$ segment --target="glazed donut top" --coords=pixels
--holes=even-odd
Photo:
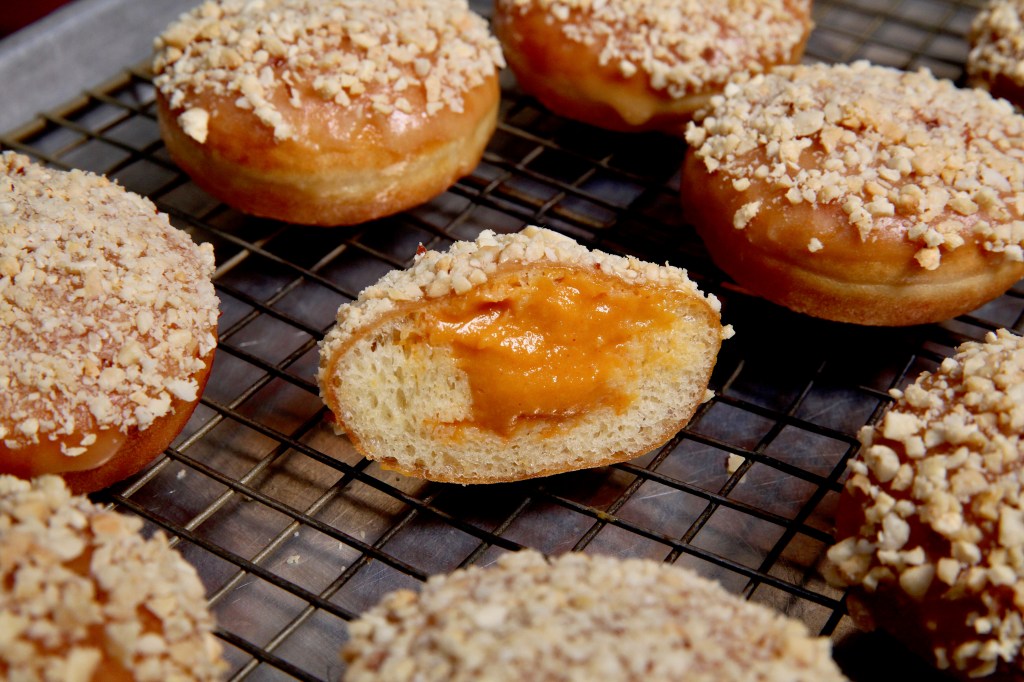
[[[877,427],[865,427],[860,436],[864,447],[862,458],[851,463],[847,491],[854,490],[867,499],[859,535],[841,541],[828,553],[848,584],[861,584],[872,591],[880,581],[896,581],[912,598],[921,599],[935,580],[945,591],[942,601],[951,602],[1005,586],[1017,595],[1024,580],[1024,494],[1021,475],[1024,446],[1024,339],[1001,329],[987,335],[984,343],[966,342],[933,373],[925,373],[903,391],[892,391],[897,402]],[[1024,644],[1024,629],[1018,606],[1004,600],[991,600],[988,613],[973,624],[980,639],[998,642],[968,649],[983,660],[994,661],[999,650],[1015,652]],[[937,543],[921,535],[921,526],[942,540]]]
[[[155,84],[174,110],[185,109],[179,120],[185,132],[201,143],[205,142],[210,111],[189,105],[189,94],[207,91],[233,98],[234,106],[253,111],[258,120],[273,130],[276,141],[292,139],[297,135],[275,103],[287,100],[289,106],[300,108],[304,97],[311,96],[345,107],[361,102],[386,116],[396,109],[407,114],[414,112],[407,93],[416,88],[424,93],[427,116],[446,108],[460,113],[463,109],[463,94],[493,76],[504,63],[497,41],[491,35],[484,19],[470,11],[465,0],[349,0],[327,3],[317,0],[226,0],[207,2],[180,17],[156,41]],[[287,98],[274,96],[283,90]]]
[[[81,444],[61,442],[61,450],[68,456],[80,455],[95,441],[97,429],[144,429],[170,410],[172,398],[195,401],[199,385],[191,376],[205,366],[202,358],[215,348],[218,302],[210,278],[215,264],[211,245],[197,246],[185,232],[175,229],[151,202],[97,175],[76,170],[67,172],[48,169],[7,151],[0,156],[0,322],[0,438],[12,449],[77,433],[83,436]]]
[[[147,540],[141,534],[142,520],[106,510],[82,496],[72,496],[58,476],[42,476],[31,483],[11,476],[0,476],[0,632],[0,675],[5,679],[37,680],[48,679],[75,680],[110,679],[95,673],[122,669],[121,662],[131,661],[130,680],[216,680],[226,667],[220,657],[221,648],[212,634],[213,624],[199,577],[160,533]]]
[[[762,209],[806,203],[839,206],[864,242],[895,232],[919,247],[914,258],[924,269],[938,268],[942,250],[956,249],[969,238],[1013,261],[1024,260],[1024,121],[1009,104],[980,91],[958,89],[949,81],[936,79],[925,70],[909,73],[861,62],[850,65],[805,65],[776,68],[772,73],[728,84],[723,95],[715,97],[702,123],[688,126],[687,141],[710,173],[723,173],[741,193],[754,184],[771,187],[769,196],[754,196],[735,213],[733,225],[740,230]],[[821,244],[812,240],[808,250],[820,250]]]
[[[649,86],[676,99],[707,90],[707,85],[725,83],[736,71],[757,72],[764,70],[762,64],[787,60],[809,27],[810,0],[734,0],[722,3],[693,0],[497,0],[505,11],[525,12],[535,7],[549,14],[551,21],[559,23],[567,39],[600,49],[600,64],[615,66],[624,78],[630,78],[639,71],[649,74]]]
[[[410,590],[394,591],[352,625],[345,655],[352,662],[345,679],[350,682],[390,679],[451,680],[491,679],[496,680],[667,680],[684,678],[696,682],[787,681],[835,681],[844,680],[830,657],[828,639],[811,637],[802,623],[726,592],[719,584],[679,567],[647,559],[624,559],[570,552],[549,561],[534,550],[525,550],[505,555],[489,568],[474,567],[430,578],[418,596]]]
[[[1019,0],[992,0],[980,11],[973,21],[968,38],[973,47],[968,55],[967,70],[973,76],[977,76],[1003,74],[1018,84],[1024,85],[1024,15],[1024,3]]]

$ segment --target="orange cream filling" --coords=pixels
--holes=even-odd
[[[61,443],[65,442],[67,448],[80,447],[81,434],[64,439],[50,440],[43,436],[37,444],[29,444],[16,449],[9,448],[0,440],[0,474],[9,474],[27,479],[47,474],[60,474],[68,472],[89,470],[103,465],[115,455],[124,443],[126,436],[115,428],[97,432],[95,442],[88,446],[83,453],[71,457],[61,451]]]
[[[636,287],[599,272],[560,267],[496,274],[485,284],[429,308],[424,314],[425,341],[432,346],[450,346],[459,367],[468,377],[473,402],[471,419],[463,422],[507,436],[522,422],[539,420],[556,423],[598,408],[609,407],[621,414],[634,399],[627,388],[643,360],[625,348],[639,336],[668,329],[676,319],[671,291],[649,287]]]

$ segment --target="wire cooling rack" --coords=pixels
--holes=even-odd
[[[845,615],[841,593],[825,584],[820,571],[846,461],[855,453],[858,428],[879,418],[889,401],[887,391],[939,363],[958,343],[999,327],[1023,328],[1024,288],[1019,287],[976,312],[942,324],[902,329],[859,328],[804,318],[750,296],[717,271],[679,208],[677,197],[684,143],[656,135],[628,136],[600,131],[555,117],[518,91],[506,73],[500,124],[479,168],[441,196],[406,213],[352,228],[308,228],[242,216],[201,192],[172,164],[158,135],[150,73],[140,65],[0,138],[0,143],[58,167],[78,167],[110,175],[129,189],[150,197],[196,240],[213,242],[219,262],[215,283],[222,302],[219,351],[206,392],[188,427],[155,467],[96,496],[145,518],[149,530],[164,530],[201,573],[235,680],[336,680],[344,669],[337,652],[346,638],[346,623],[395,587],[414,587],[428,575],[494,559],[499,553],[529,546],[550,553],[578,550],[674,561],[721,581],[729,590],[787,613],[837,641],[836,656],[853,679],[885,679],[873,662],[897,656],[918,680],[932,674],[881,637],[858,634]],[[318,341],[332,323],[337,306],[393,268],[408,267],[420,243],[434,250],[487,229],[514,231],[527,224],[547,225],[594,247],[685,267],[700,286],[723,299],[723,316],[738,332],[724,347],[711,383],[717,393],[667,445],[630,463],[514,484],[468,487],[427,483],[382,470],[331,433],[313,381]],[[818,0],[807,59],[829,61],[864,59],[903,68],[928,67],[939,75],[961,81],[967,50],[963,36],[978,5],[937,0]]]

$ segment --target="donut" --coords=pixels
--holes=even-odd
[[[1018,106],[1024,105],[1024,4],[1018,0],[990,0],[974,18],[968,36],[970,50],[966,63],[966,69],[970,85],[990,91],[993,96],[1007,99]]]
[[[878,424],[861,430],[861,455],[851,463],[837,513],[835,544],[828,551],[828,580],[837,587],[850,587],[847,598],[851,615],[863,628],[885,628],[935,665],[965,680],[995,675],[1018,680],[1024,671],[1024,506],[1021,476],[1024,442],[1024,339],[1005,330],[987,334],[984,342],[965,342],[933,372],[925,372],[903,391],[893,391],[896,402]]]
[[[657,130],[682,136],[686,122],[736,75],[758,73],[777,65],[800,61],[811,27],[810,0],[735,0],[727,3],[692,0],[620,0],[612,3],[589,0],[497,0],[492,24],[520,88],[556,114],[610,130],[630,132]]]
[[[447,253],[422,250],[411,269],[393,271],[338,310],[337,323],[321,343],[318,379],[321,394],[338,427],[362,454],[404,474],[442,482],[485,483],[512,481],[619,462],[644,454],[674,436],[709,395],[707,387],[720,345],[733,331],[721,325],[719,301],[702,294],[682,270],[593,251],[552,230],[530,227],[509,236],[483,231],[475,242],[456,242]]]
[[[531,549],[504,555],[488,567],[473,566],[430,578],[419,593],[406,589],[391,593],[349,625],[349,639],[342,652],[347,666],[344,682],[429,682],[598,680],[633,682],[685,680],[693,682],[831,682],[845,679],[831,658],[829,640],[809,635],[804,624],[727,592],[718,584],[681,567],[646,559],[625,559],[571,552],[549,560]]]
[[[851,65],[788,66],[727,87],[702,121],[687,128],[688,150],[680,180],[684,217],[695,226],[713,261],[742,287],[773,302],[815,317],[864,325],[900,326],[940,321],[965,313],[1002,294],[1024,275],[1024,204],[1024,118],[1014,113],[1009,104],[976,90],[961,90],[923,70],[907,73],[858,61]]]
[[[31,482],[0,474],[0,633],[0,680],[61,680],[67,682],[162,682],[166,680],[218,681],[226,668],[201,583],[194,569],[171,547],[162,532],[144,540],[141,519],[112,512],[70,492],[60,477],[47,474]]]
[[[0,473],[30,478],[46,474],[60,474],[75,492],[97,491],[140,470],[163,452],[188,421],[210,372],[216,343],[218,303],[211,280],[215,260],[209,243],[198,247],[186,233],[173,227],[150,201],[127,191],[103,177],[86,172],[50,170],[7,151],[0,156],[0,400]]]
[[[243,212],[288,222],[328,226],[354,224],[393,214],[433,198],[476,167],[496,125],[499,100],[498,69],[504,65],[499,47],[483,19],[469,10],[465,0],[265,0],[260,2],[208,1],[180,17],[157,40],[153,67],[160,131],[171,157],[206,192]]]

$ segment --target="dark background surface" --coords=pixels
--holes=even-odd
[[[22,0],[7,0],[0,14],[0,38],[7,36],[37,20],[63,5],[68,4],[69,0],[33,0],[29,2]]]

